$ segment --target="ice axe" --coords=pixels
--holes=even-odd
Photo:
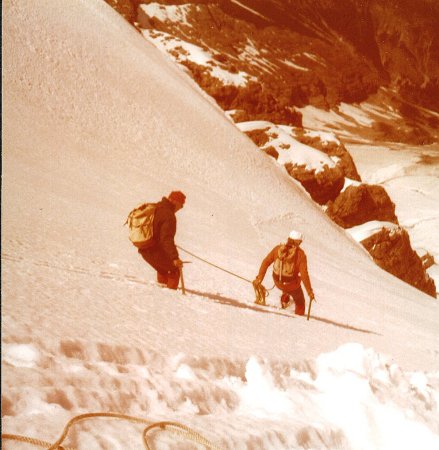
[[[182,263],[183,263],[180,268],[180,276],[181,284],[182,294],[185,295],[186,295],[185,285],[184,283],[183,268],[183,264],[184,264],[191,263],[191,261],[182,261]]]
[[[312,302],[315,301],[315,298],[311,298],[309,302],[308,310],[307,319],[308,321],[310,317],[310,315]]]

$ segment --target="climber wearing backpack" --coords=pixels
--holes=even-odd
[[[301,284],[302,280],[308,294],[310,301],[315,300],[308,273],[307,264],[307,259],[305,253],[300,247],[303,237],[301,233],[293,230],[290,234],[286,243],[278,245],[272,249],[262,262],[257,276],[253,282],[254,286],[256,287],[261,285],[269,266],[273,263],[273,278],[276,286],[282,291],[281,300],[281,307],[285,309],[289,304],[292,296],[295,304],[295,314],[300,315],[304,315],[305,311],[305,300]]]
[[[180,272],[183,264],[179,256],[174,240],[176,232],[176,212],[182,208],[185,202],[186,197],[181,191],[173,191],[167,197],[163,197],[161,201],[155,204],[148,203],[140,206],[132,211],[128,217],[127,222],[130,229],[130,239],[137,248],[139,253],[147,263],[157,271],[157,281],[171,289],[177,289],[179,284]]]

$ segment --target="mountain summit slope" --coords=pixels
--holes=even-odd
[[[437,327],[439,312],[435,301],[377,268],[363,249],[336,227],[281,168],[259,152],[185,74],[165,59],[104,2],[81,0],[68,5],[48,0],[10,0],[3,8],[3,208],[2,212],[3,368],[3,430],[31,435],[53,442],[68,419],[81,412],[111,410],[158,420],[165,418],[189,423],[226,448],[290,448],[301,445],[355,448],[356,438],[344,423],[333,421],[325,404],[336,404],[333,387],[348,377],[353,388],[346,398],[346,406],[367,378],[374,386],[360,391],[372,406],[370,411],[383,412],[378,397],[397,398],[398,408],[413,407],[413,418],[398,417],[398,425],[409,422],[429,445],[436,442],[434,419],[429,419],[428,406],[435,399],[430,385],[405,393],[414,382],[403,370],[431,370],[437,366]],[[310,322],[272,308],[256,308],[250,283],[194,259],[184,269],[189,296],[159,288],[153,281],[154,275],[130,246],[123,223],[129,210],[138,202],[157,199],[178,188],[187,194],[186,208],[179,212],[177,242],[187,250],[251,280],[263,256],[293,228],[302,230],[317,301]],[[136,448],[139,428],[100,424],[98,433],[82,428],[71,441],[82,448]],[[369,409],[361,414],[357,426],[367,420]],[[372,438],[378,427],[372,427],[363,437]],[[175,448],[169,438],[161,448]],[[269,305],[278,305],[274,291]]]

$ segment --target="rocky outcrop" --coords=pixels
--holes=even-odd
[[[369,12],[373,25],[373,35],[376,41],[380,64],[388,75],[392,87],[405,99],[437,111],[439,110],[439,30],[438,26],[439,10],[439,3],[434,0],[419,0],[415,2],[408,0],[401,0],[397,2],[390,2],[383,0],[376,0],[370,3]]]
[[[282,160],[288,174],[300,183],[310,195],[313,200],[322,206],[331,200],[335,200],[344,186],[346,175],[350,178],[360,179],[354,163],[350,155],[333,133],[320,133],[300,128],[278,126],[269,122],[258,122],[253,125],[251,121],[248,126],[244,123],[237,124],[260,149],[277,160]],[[326,155],[326,159],[319,157],[319,152],[321,156]],[[282,152],[283,157],[279,158]],[[302,161],[307,161],[306,165]]]
[[[438,137],[436,116],[418,105],[439,111],[439,33],[436,21],[439,14],[439,4],[433,0],[401,0],[397,2],[382,0],[297,0],[292,9],[288,2],[249,0],[234,2],[227,0],[105,0],[139,30],[157,31],[164,34],[163,38],[176,45],[157,45],[185,65],[198,84],[225,110],[240,109],[248,115],[246,120],[266,120],[300,127],[301,117],[298,108],[308,105],[327,110],[336,110],[341,103],[357,103],[384,95],[386,104],[392,102],[391,113],[397,113],[390,120],[380,115],[373,116],[372,125],[352,123],[351,131],[371,139],[380,139],[413,144],[426,144],[434,142]],[[178,42],[194,45],[212,54],[210,61],[187,58],[187,49]],[[231,83],[217,76],[216,67],[231,74],[239,74],[248,79],[246,83]],[[384,104],[377,98],[376,105]]]
[[[298,127],[302,127],[302,114],[295,108],[291,105],[281,101],[259,82],[251,81],[243,85],[225,84],[211,75],[204,67],[189,61],[182,61],[182,65],[186,66],[190,71],[194,79],[201,88],[217,101],[219,106],[224,110],[233,110],[237,109],[245,112],[247,120],[264,120]]]
[[[245,65],[250,73],[282,104],[301,106],[311,104],[324,109],[342,102],[359,102],[376,92],[380,86],[388,86],[408,100],[439,111],[439,34],[437,24],[439,5],[435,0],[400,1],[374,0],[366,2],[359,0],[299,0],[292,9],[288,2],[245,0],[239,2],[199,0],[161,0],[159,4],[185,7],[191,11],[185,17],[188,21],[172,22],[155,17],[151,19],[138,5],[152,3],[147,0],[106,0],[132,22],[139,21],[141,27],[153,27],[196,44],[205,43],[209,48],[216,49],[224,63],[239,70]]]
[[[330,168],[325,165],[322,171],[307,170],[305,166],[288,163],[285,167],[288,173],[302,185],[316,203],[323,205],[336,198],[343,187],[345,180],[342,169],[337,166]]]
[[[361,178],[351,155],[342,143],[333,135],[328,139],[323,139],[322,134],[305,130],[296,129],[295,137],[299,142],[319,150],[325,153],[331,157],[337,160],[337,164],[342,171],[344,176],[356,181],[361,181]]]
[[[395,214],[395,206],[385,190],[382,186],[362,184],[358,186],[350,186],[339,195],[334,202],[329,202],[326,212],[329,217],[336,223],[344,228],[350,228],[373,220],[380,221],[385,221],[395,223],[399,223]]]
[[[128,22],[133,23],[135,22],[137,14],[137,6],[136,1],[130,0],[105,0],[106,4],[107,3],[126,19]]]
[[[394,230],[384,228],[379,232],[374,234],[361,242],[379,266],[395,276],[429,295],[436,298],[436,287],[433,279],[427,274],[422,260],[416,252],[412,249],[407,231],[401,228]]]

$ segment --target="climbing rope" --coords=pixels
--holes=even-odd
[[[221,450],[217,447],[204,438],[203,436],[195,432],[188,427],[178,423],[174,422],[159,422],[155,423],[144,429],[143,434],[144,443],[146,448],[150,450],[150,448],[147,442],[146,434],[152,430],[158,427],[163,430],[167,427],[174,427],[179,430],[172,430],[172,432],[192,441],[196,443],[204,446],[209,449],[216,450]]]
[[[115,413],[107,413],[99,412],[97,413],[88,413],[76,416],[69,420],[65,426],[61,435],[55,443],[51,444],[41,440],[25,436],[10,434],[2,434],[2,440],[13,440],[27,443],[50,450],[75,450],[74,448],[61,446],[72,426],[77,423],[88,419],[105,417],[119,419],[147,425],[142,434],[144,446],[146,450],[152,450],[152,447],[148,444],[147,434],[154,429],[158,428],[162,431],[169,431],[175,434],[190,440],[198,444],[203,445],[208,449],[215,450],[222,450],[201,435],[185,425],[174,422],[158,422],[154,423],[142,418]]]
[[[267,288],[266,288],[261,284],[253,284],[253,285],[255,292],[256,298],[255,303],[261,305],[266,306],[266,298],[269,294]]]
[[[177,245],[177,249],[178,248],[186,253],[203,262],[209,265],[227,273],[247,282],[252,284],[254,289],[256,298],[254,303],[261,305],[266,306],[266,298],[269,294],[268,291],[273,289],[274,286],[268,289],[264,287],[261,283],[255,285],[252,281],[237,274],[212,263]]]
[[[42,447],[46,449],[48,449],[51,445],[50,443],[45,441],[25,436],[20,435],[8,434],[2,434],[1,436],[2,440],[12,440],[16,441],[30,444],[38,447]],[[70,447],[61,447],[62,450],[76,450]]]
[[[177,249],[178,248],[188,254],[205,263],[225,272],[234,276],[249,283],[252,283],[252,281],[237,274],[221,267],[210,262],[200,257],[181,247],[177,245]]]

